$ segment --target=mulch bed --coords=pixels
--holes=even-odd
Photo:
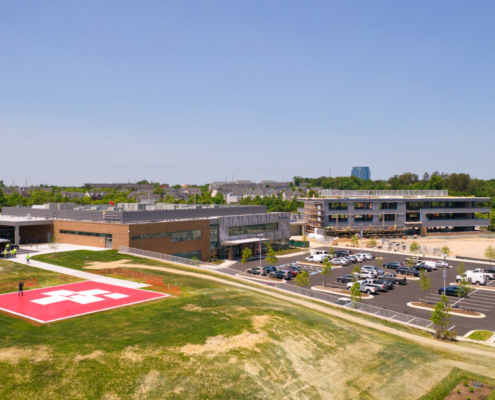
[[[468,311],[457,309],[452,309],[451,308],[450,313],[455,314],[461,314],[474,316],[478,316],[481,314],[477,312]],[[413,302],[412,305],[424,307],[434,310],[435,309],[435,305],[428,304],[417,302]]]
[[[473,381],[467,379],[468,386],[465,386],[463,382],[460,382],[447,396],[444,400],[454,400],[465,399],[469,397],[472,400],[482,400],[487,398],[492,392],[494,388],[491,386],[481,383],[483,387],[479,388],[473,386]],[[472,393],[469,388],[473,388],[474,390]],[[457,393],[459,389],[460,393]],[[479,382],[474,383],[478,384]]]

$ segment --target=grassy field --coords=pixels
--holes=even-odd
[[[76,318],[40,328],[0,314],[0,399],[334,399],[417,399],[422,396],[426,399],[442,399],[433,393],[456,367],[495,379],[495,359],[481,356],[471,357],[462,353],[443,352],[387,334],[326,315],[259,293],[197,278],[158,271],[152,272],[164,276],[165,281],[183,288],[183,296]],[[125,258],[138,265],[157,262],[109,252],[63,252],[56,258],[35,257],[41,260],[82,270],[86,263],[116,261]]]
[[[481,341],[485,341],[489,339],[493,336],[494,333],[490,331],[480,330],[479,330],[470,334],[469,337],[471,339],[479,340]]]
[[[42,270],[22,264],[17,263],[6,260],[0,260],[0,294],[15,291],[17,291],[17,284],[13,287],[7,287],[1,284],[10,283],[16,283],[20,281],[24,281],[36,278],[38,283],[38,287],[46,287],[58,285],[66,283],[78,282],[84,280],[78,278],[49,271]],[[24,287],[24,290],[29,290],[35,287]],[[61,281],[59,278],[60,274]]]

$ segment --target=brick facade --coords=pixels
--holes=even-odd
[[[45,225],[40,225],[20,226],[19,229],[20,244],[26,243],[26,239],[30,242],[47,243],[48,241],[48,234],[50,234],[50,239],[53,235],[54,231],[53,226],[50,221],[50,223]]]
[[[63,230],[98,233],[112,234],[112,241],[113,249],[117,249],[120,246],[127,246],[160,253],[172,255],[172,254],[200,250],[202,255],[202,260],[205,261],[210,258],[210,224],[209,220],[200,220],[130,224],[125,224],[75,221],[63,220],[54,220],[54,230],[60,243],[65,243],[105,248],[105,237],[66,234],[61,234],[59,230]],[[140,234],[184,231],[201,229],[201,239],[176,242],[172,242],[171,236],[148,239],[131,240],[131,236]]]

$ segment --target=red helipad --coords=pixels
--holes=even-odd
[[[168,297],[170,295],[144,290],[127,288],[98,282],[87,281],[83,282],[25,291],[23,296],[18,296],[18,292],[0,295],[0,310],[34,320],[43,323],[51,322],[138,303],[161,298]]]

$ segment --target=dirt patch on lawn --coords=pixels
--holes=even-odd
[[[467,386],[464,383],[464,381],[459,383],[447,396],[444,400],[454,400],[470,398],[472,400],[482,400],[487,398],[492,392],[494,388],[491,386],[481,383],[482,387],[478,387],[474,386],[480,384],[480,382],[474,382],[470,380],[466,380]],[[474,390],[471,392],[471,388]]]
[[[105,269],[126,268],[124,267],[131,268],[154,268],[152,267],[140,264],[131,264],[129,260],[117,260],[119,261],[105,262],[96,262],[90,263],[84,266],[83,269],[98,270]]]
[[[99,350],[87,355],[76,355],[74,359],[74,360],[77,364],[79,361],[86,360],[94,360],[104,356],[105,354],[103,351]]]
[[[202,311],[202,308],[198,306],[191,304],[187,304],[186,306],[182,307],[183,310],[188,311],[194,311],[198,312]]]
[[[35,346],[31,348],[24,348],[12,347],[8,348],[0,349],[0,362],[8,363],[12,364],[16,364],[20,361],[25,360],[29,360],[33,362],[39,362],[51,360],[51,350],[46,346]]]
[[[210,357],[213,357],[220,353],[229,351],[233,349],[245,348],[244,349],[256,350],[256,345],[262,343],[269,341],[268,335],[264,331],[256,334],[245,332],[244,333],[230,337],[226,337],[222,335],[211,337],[209,337],[204,345],[198,344],[188,344],[178,349],[182,353],[186,355],[202,355],[204,354]]]

